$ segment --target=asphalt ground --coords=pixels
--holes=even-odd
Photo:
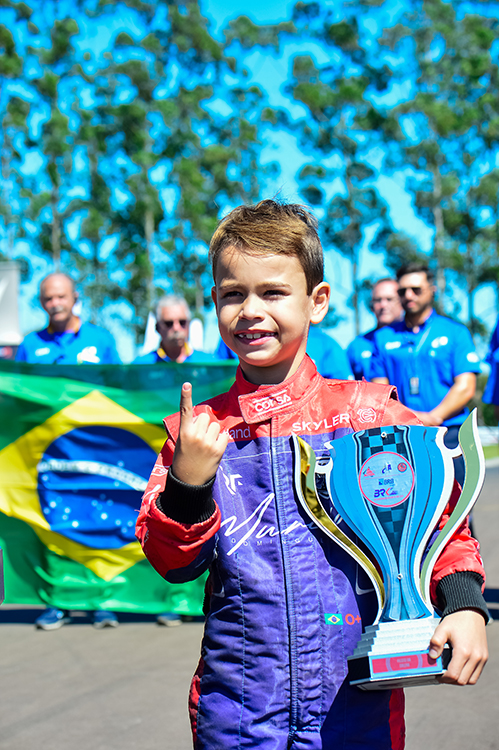
[[[75,613],[72,623],[52,632],[36,631],[32,623],[40,610],[3,605],[0,610],[0,750],[188,750],[192,749],[187,711],[188,686],[197,662],[203,623],[190,622],[176,628],[159,627],[152,616],[121,615],[118,629],[95,630],[86,613]],[[472,687],[437,686],[412,688],[406,691],[407,715],[407,750],[499,750],[499,466],[488,465],[486,483],[474,512],[475,532],[480,541],[488,577],[486,594],[494,621],[488,628],[490,660],[478,684]]]

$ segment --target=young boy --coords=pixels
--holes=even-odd
[[[394,388],[364,382],[323,380],[305,353],[309,326],[320,322],[328,310],[330,288],[323,280],[323,256],[314,218],[301,207],[265,200],[255,206],[239,206],[220,222],[210,246],[215,285],[212,291],[223,341],[238,355],[240,366],[231,390],[193,409],[190,383],[182,386],[180,413],[165,420],[168,437],[145,492],[136,532],[151,563],[170,582],[190,580],[209,568],[207,617],[200,664],[192,684],[190,706],[195,748],[202,750],[257,748],[261,750],[309,750],[347,748],[382,750],[404,747],[403,691],[364,692],[348,684],[347,661],[362,633],[359,612],[366,626],[375,618],[375,596],[349,556],[311,524],[301,510],[294,491],[292,433],[302,436],[320,457],[329,455],[323,444],[356,430],[388,424],[416,424],[418,419],[397,401]],[[454,653],[444,680],[460,684],[475,683],[487,659],[485,631],[486,606],[481,595],[484,576],[477,544],[464,525],[437,561],[432,588],[434,600],[445,616],[432,638],[432,656],[438,655],[448,640]],[[343,625],[326,623],[325,613],[351,613]]]

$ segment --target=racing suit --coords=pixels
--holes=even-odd
[[[295,375],[276,386],[255,386],[246,381],[239,368],[231,391],[196,407],[195,413],[207,412],[229,432],[230,440],[213,483],[195,489],[168,475],[179,425],[179,415],[165,419],[168,438],[150,477],[138,519],[137,535],[151,564],[170,582],[193,579],[209,567],[209,603],[200,664],[191,688],[191,715],[196,749],[209,750],[255,748],[262,750],[310,750],[345,748],[381,750],[404,747],[403,690],[364,692],[347,684],[347,656],[353,652],[364,626],[373,621],[377,610],[376,598],[369,579],[350,556],[312,524],[297,502],[293,479],[292,432],[311,444],[319,459],[330,456],[324,444],[353,431],[388,424],[418,424],[416,417],[396,400],[395,388],[358,381],[329,381],[322,378],[307,356]],[[448,582],[439,602],[445,613],[482,602],[480,588],[485,578],[477,546],[465,523],[438,559],[433,575],[432,596],[437,602],[437,585]],[[474,586],[475,598],[461,591]]]

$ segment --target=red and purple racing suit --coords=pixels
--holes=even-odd
[[[209,603],[200,664],[191,689],[191,716],[197,750],[256,748],[260,750],[309,750],[347,748],[370,750],[404,747],[404,702],[402,690],[365,692],[347,684],[347,661],[362,633],[362,626],[373,621],[378,604],[370,581],[351,557],[313,525],[298,504],[294,487],[292,433],[300,436],[313,447],[319,459],[329,455],[324,444],[353,431],[390,424],[418,424],[416,417],[397,401],[394,388],[359,381],[325,381],[307,356],[295,376],[276,386],[255,386],[246,381],[240,369],[230,391],[196,407],[195,413],[207,412],[229,432],[230,440],[215,478],[208,510],[176,484],[173,491],[164,489],[179,426],[178,414],[164,420],[169,436],[149,479],[137,525],[137,536],[154,568],[169,582],[191,580],[209,568]],[[477,545],[465,523],[440,556],[433,574],[432,597],[438,603],[437,586],[445,579],[448,606],[454,580],[471,579],[479,589],[485,578]]]

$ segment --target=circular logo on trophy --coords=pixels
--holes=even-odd
[[[359,475],[359,483],[361,491],[365,498],[374,505],[384,508],[390,508],[401,504],[408,498],[414,486],[414,471],[409,462],[400,454],[392,452],[380,452],[370,456],[362,465]]]

